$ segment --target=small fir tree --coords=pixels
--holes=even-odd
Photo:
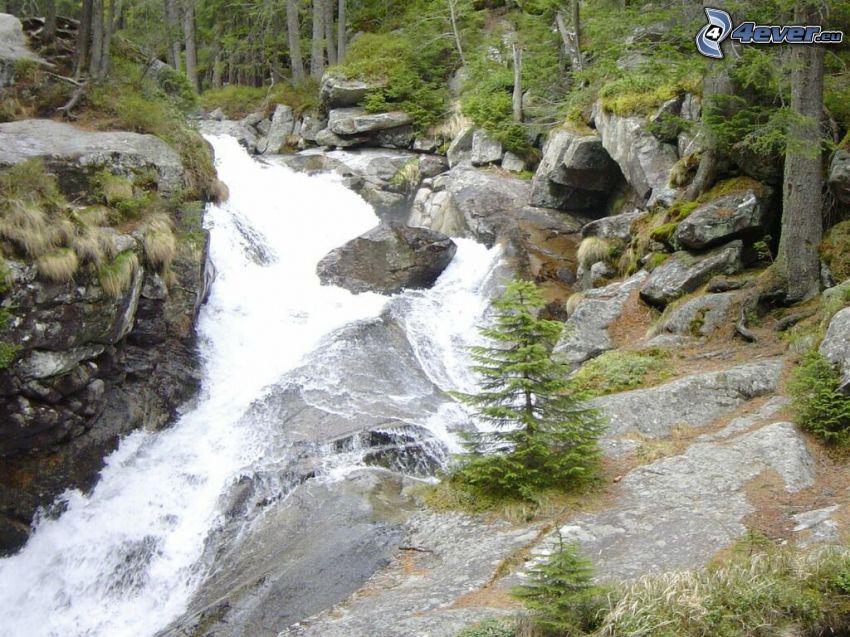
[[[478,432],[469,436],[467,442],[470,452],[454,475],[455,482],[480,493],[500,498],[532,499],[542,490],[553,488],[567,489],[585,483],[595,475],[599,459],[597,441],[604,428],[598,413],[583,406],[580,398],[570,393],[567,382],[570,367],[553,359],[552,350],[562,330],[562,323],[539,318],[537,314],[544,304],[541,293],[533,283],[518,280],[511,283],[500,298],[493,302],[495,324],[481,331],[493,344],[470,349],[475,363],[473,369],[481,378],[481,393],[454,395],[463,403],[471,407],[479,418],[493,427],[492,431]]]
[[[548,632],[559,637],[570,637],[588,634],[597,628],[602,610],[605,605],[605,590],[593,584],[593,572],[591,562],[580,555],[575,544],[565,544],[559,533],[558,548],[547,561],[529,570],[529,583],[515,588],[512,592],[533,613],[532,621]]]

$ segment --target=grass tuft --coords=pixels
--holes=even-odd
[[[667,350],[653,348],[640,351],[612,350],[586,363],[574,373],[570,380],[570,384],[573,389],[589,397],[601,396],[635,389],[658,383],[670,377],[669,367],[670,363],[670,354]]]
[[[98,270],[98,278],[100,283],[106,294],[113,298],[119,298],[129,289],[139,265],[138,258],[134,252],[130,251],[125,251],[117,256],[111,263],[101,266]]]
[[[144,237],[144,249],[147,262],[155,268],[168,269],[176,254],[176,241],[173,231],[173,225],[170,219],[165,215],[156,215],[148,221]]]
[[[79,261],[74,250],[69,248],[62,248],[44,255],[37,259],[36,263],[39,275],[48,281],[57,282],[67,282],[72,280],[77,271],[79,265]]]
[[[606,261],[610,258],[611,250],[611,245],[607,240],[597,237],[590,236],[582,240],[577,253],[577,258],[580,264],[586,268],[590,267],[594,264],[601,261]]]

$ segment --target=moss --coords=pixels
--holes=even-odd
[[[617,350],[607,352],[583,365],[570,379],[570,385],[573,390],[589,397],[596,397],[635,389],[657,383],[669,377],[669,352],[659,349],[649,349],[637,351]]]
[[[702,330],[705,325],[706,317],[711,308],[704,307],[699,309],[691,320],[688,325],[688,332],[693,336],[697,337],[702,335]]]
[[[678,226],[678,222],[669,222],[671,223],[666,223],[653,229],[650,233],[650,238],[655,241],[670,245],[671,238]]]
[[[764,184],[749,177],[745,176],[739,176],[719,182],[697,200],[703,204],[719,197],[731,194],[752,190],[759,196],[764,196],[766,188]]]
[[[658,267],[665,262],[670,258],[670,254],[660,253],[652,253],[645,265],[646,270],[650,272]]]
[[[634,72],[608,82],[599,90],[599,97],[602,108],[617,115],[626,116],[645,114],[667,101],[687,92],[694,93],[699,91],[700,77],[673,66],[669,71],[660,76],[656,73]]]
[[[21,349],[19,345],[0,340],[0,370],[8,368],[13,363]]]
[[[839,281],[850,279],[850,221],[843,221],[832,227],[828,232],[820,247],[820,253],[823,259],[829,266],[835,279]]]

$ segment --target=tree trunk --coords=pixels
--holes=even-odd
[[[112,37],[118,27],[123,7],[123,0],[111,0],[109,14],[105,21],[104,28],[103,40],[101,48],[101,58],[95,78],[99,81],[105,79],[108,73],[109,69],[111,42]]]
[[[786,285],[786,301],[792,303],[809,299],[819,293],[820,265],[818,250],[823,235],[822,212],[822,198],[823,176],[820,142],[820,121],[823,110],[823,47],[806,45],[792,48],[791,109],[798,118],[790,127],[786,153],[783,194],[783,211],[780,243],[776,263],[777,271]],[[798,2],[795,11],[794,24],[815,24],[818,18],[815,6],[808,2]]]
[[[300,28],[298,0],[287,0],[286,5],[287,26],[288,42],[292,74],[292,78],[295,83],[299,83],[303,81],[305,76],[300,44]]]
[[[584,67],[583,58],[581,51],[581,31],[580,8],[579,0],[571,0],[571,5],[573,32],[573,36],[575,51],[575,56],[578,64],[577,69],[582,71]]]
[[[337,33],[337,60],[341,63],[345,54],[346,42],[346,0],[339,0],[338,4]]]
[[[694,178],[682,196],[684,200],[693,201],[703,194],[713,185],[716,178],[719,160],[717,149],[717,141],[711,126],[703,124],[701,128],[701,136],[703,148],[698,168]],[[704,122],[710,118],[720,120],[725,116],[725,105],[714,101],[724,95],[730,95],[734,93],[734,87],[727,70],[724,68],[711,75],[707,75],[703,81],[703,118]]]
[[[100,79],[100,71],[102,60],[104,41],[104,0],[93,0],[92,4],[91,23],[91,46],[89,64],[89,75],[92,79],[96,80]]]
[[[93,0],[83,0],[81,15],[77,37],[76,45],[75,78],[79,80],[85,72],[87,68],[90,49],[91,18],[92,12],[92,4]]]
[[[457,25],[457,18],[455,8],[455,0],[447,0],[449,8],[451,25],[456,45],[462,65],[466,66],[465,58]]]
[[[180,35],[179,12],[176,4],[177,0],[164,0],[165,14],[167,33],[167,61],[173,68],[179,71],[181,67],[180,44]]]
[[[568,30],[562,12],[556,13],[556,23],[564,45],[565,49],[571,60],[573,69],[579,71],[583,69],[583,61],[577,43],[574,38],[574,34]]]
[[[311,76],[317,80],[321,78],[324,70],[324,37],[325,33],[324,24],[324,0],[313,0],[312,15],[312,39],[310,69]]]
[[[183,28],[185,48],[185,65],[187,78],[195,93],[199,92],[199,85],[197,71],[197,54],[195,34],[195,11],[194,0],[186,0],[184,5],[183,22]]]
[[[328,64],[333,65],[337,63],[337,51],[335,41],[334,18],[334,4],[333,0],[323,0],[324,10],[325,35]]]
[[[522,95],[522,83],[521,79],[522,65],[522,53],[520,48],[517,44],[513,44],[513,60],[514,82],[512,100],[513,119],[518,122],[523,122]]]
[[[56,33],[56,21],[57,15],[56,4],[56,0],[46,0],[45,5],[45,22],[42,34],[43,41],[48,43],[54,40]]]

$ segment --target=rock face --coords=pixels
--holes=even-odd
[[[598,104],[596,108],[595,122],[604,147],[619,166],[628,183],[647,204],[672,201],[675,192],[668,184],[670,171],[677,160],[677,153],[674,146],[662,142],[645,129],[645,125],[642,119],[635,117],[624,117],[606,112]]]
[[[320,98],[324,106],[328,109],[356,106],[360,104],[370,91],[382,88],[380,83],[369,83],[362,81],[345,79],[331,73],[326,73],[322,79],[320,89]]]
[[[409,220],[410,225],[430,228],[449,236],[462,237],[473,237],[486,244],[493,245],[497,237],[506,226],[508,217],[528,203],[529,186],[526,181],[475,169],[467,164],[458,166],[434,179],[432,186],[421,188],[416,194]]]
[[[769,219],[769,207],[770,191],[766,188],[758,192],[753,187],[741,191],[722,196],[699,207],[679,224],[672,236],[671,241],[677,248],[699,250],[727,242],[737,238],[752,238],[764,233]]]
[[[665,320],[662,327],[664,331],[676,334],[696,336],[707,336],[723,326],[730,323],[731,318],[730,314],[736,294],[732,292],[709,294],[692,299],[674,309]]]
[[[614,344],[607,330],[621,315],[625,304],[632,293],[640,287],[647,275],[645,270],[637,273],[625,281],[612,284],[585,292],[584,297],[566,323],[561,337],[554,350],[557,358],[576,366],[613,348]]]
[[[559,130],[551,134],[543,150],[543,157],[532,181],[531,204],[537,206],[591,212],[598,216],[604,214],[604,206],[610,195],[622,185],[622,174],[603,146],[602,140],[597,135],[585,135],[565,130]]]
[[[605,239],[617,239],[626,242],[630,239],[633,227],[636,222],[646,216],[647,213],[640,211],[629,212],[602,218],[589,223],[582,228],[582,237],[597,237]]]
[[[158,174],[158,188],[162,194],[169,195],[181,189],[184,183],[184,170],[177,152],[162,140],[152,135],[145,135],[129,132],[93,132],[80,129],[68,124],[46,120],[24,120],[0,124],[0,137],[3,141],[0,151],[0,167],[14,165],[33,158],[40,158],[57,176],[63,191],[72,193],[87,185],[86,172],[107,168],[114,174],[132,175],[132,170],[151,168]]]
[[[463,162],[471,159],[472,148],[475,131],[474,127],[467,127],[454,138],[447,149],[447,156],[451,169]]]
[[[832,190],[840,201],[846,204],[850,203],[850,154],[847,150],[839,149],[835,153],[829,169],[828,182]]]
[[[666,261],[653,270],[641,290],[641,297],[650,304],[664,306],[684,295],[695,290],[716,274],[735,274],[742,270],[742,256],[743,242],[736,241],[703,255],[696,256],[686,252],[676,252]]]
[[[837,313],[831,320],[827,333],[819,348],[820,353],[839,368],[842,374],[842,379],[840,389],[844,394],[850,393],[850,308],[845,308]]]
[[[42,62],[40,58],[29,50],[20,20],[10,14],[0,13],[0,97],[4,87],[11,85],[14,80],[15,67],[19,60],[28,60]]]
[[[323,284],[339,285],[355,293],[371,291],[387,294],[394,294],[406,288],[426,288],[431,286],[451,261],[456,251],[456,245],[447,237],[437,232],[421,228],[414,228],[394,223],[382,224],[329,253],[318,264],[317,271]]]
[[[36,278],[34,266],[7,260],[16,279],[2,300],[2,307],[9,312],[10,322],[2,337],[22,347],[14,364],[0,371],[0,476],[0,552],[14,550],[26,540],[33,515],[38,507],[47,506],[67,488],[90,488],[102,466],[103,458],[114,449],[120,436],[140,427],[154,429],[169,423],[182,403],[193,395],[199,385],[199,364],[194,346],[194,320],[211,284],[212,271],[204,244],[182,245],[171,267],[176,279],[169,293],[158,274],[137,268],[126,291],[118,298],[107,297],[95,278],[82,272],[73,283],[46,283]],[[142,252],[133,237],[120,237],[122,248]]]
[[[383,113],[369,113],[361,108],[338,108],[329,112],[328,128],[334,133],[343,136],[349,136],[406,126],[412,122],[412,118],[404,112],[398,111]]]
[[[286,105],[278,105],[273,114],[267,136],[260,145],[261,154],[272,153],[276,154],[280,152],[281,148],[292,134],[295,123],[292,108]]]

